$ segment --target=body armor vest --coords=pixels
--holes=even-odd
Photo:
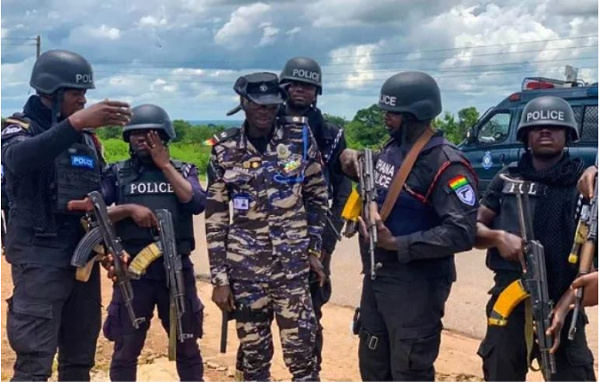
[[[178,250],[179,254],[189,254],[195,247],[192,215],[188,213],[182,213],[179,201],[171,185],[160,170],[154,167],[145,167],[142,171],[133,165],[131,159],[126,161],[118,162],[116,166],[117,172],[116,176],[119,196],[116,204],[136,204],[144,206],[153,211],[160,209],[167,209],[172,213]],[[117,232],[123,242],[124,249],[132,255],[137,254],[142,248],[156,240],[157,233],[152,229],[139,227],[130,217],[115,224]],[[177,161],[172,161],[175,168],[181,173],[184,163]]]
[[[430,204],[424,203],[403,189],[385,223],[394,237],[408,235],[416,232],[428,230],[440,224],[440,220],[434,208]],[[387,267],[391,272],[396,274],[403,271],[410,273],[422,272],[427,278],[427,274],[432,277],[446,276],[453,277],[454,269],[452,257],[423,261],[415,261],[403,265],[398,262],[396,251],[391,251],[377,247],[375,254],[375,260],[383,264],[383,273]],[[395,145],[389,145],[382,150],[375,164],[374,173],[377,192],[377,202],[380,210],[383,204],[394,177],[401,166],[404,156],[399,146]],[[448,143],[441,137],[433,137],[423,151],[429,150]],[[363,252],[363,264],[370,264],[367,252]]]
[[[55,201],[55,208],[57,213],[70,213],[67,209],[67,203],[72,200],[83,199],[90,192],[95,191],[100,189],[102,166],[100,156],[95,147],[92,139],[87,133],[83,133],[83,143],[79,142],[74,144],[56,158],[55,163],[55,180],[52,188]]]
[[[529,200],[530,212],[524,211],[533,219],[536,203],[538,196],[542,194],[544,186],[537,183],[532,183],[530,188],[517,190],[513,188],[518,186],[504,182],[502,197],[500,201],[500,210],[492,222],[492,229],[505,231],[521,237],[517,199],[515,192],[519,192],[522,194],[527,193]],[[521,266],[519,262],[512,261],[504,259],[500,254],[497,248],[491,248],[487,250],[486,265],[493,271],[510,271],[521,272]],[[520,178],[516,162],[508,166],[508,176],[515,178]]]

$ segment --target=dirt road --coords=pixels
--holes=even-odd
[[[325,307],[323,324],[326,337],[322,378],[326,380],[360,380],[357,362],[357,338],[350,333],[349,327],[353,312],[351,308],[330,304]],[[221,312],[210,301],[211,286],[199,280],[198,287],[200,296],[206,305],[204,326],[205,335],[200,342],[205,363],[206,379],[210,381],[223,380],[233,380],[233,369],[237,340],[233,324],[229,325],[228,339],[228,352],[220,355],[219,350]],[[475,353],[479,342],[469,337],[445,331],[443,337],[441,354],[436,365],[440,380],[481,380],[480,361]],[[154,317],[138,370],[138,381],[151,381],[178,380],[175,365],[166,359],[167,342],[166,337],[158,321]],[[99,341],[93,380],[98,381],[106,381],[112,347],[101,335]],[[6,304],[2,304],[2,380],[8,380],[12,375],[12,367],[14,363],[14,354],[10,348],[6,336]],[[274,379],[282,380],[291,378],[283,363],[279,341],[275,341],[276,352],[273,362],[272,370]],[[10,267],[2,261],[2,280],[1,291],[2,299],[8,298],[11,293]],[[103,306],[107,306],[111,288],[110,283],[103,278]],[[107,315],[104,308],[103,316]]]
[[[479,250],[457,255],[458,281],[454,285],[447,307],[447,314],[444,322],[446,329],[443,334],[440,355],[436,363],[439,380],[482,380],[481,362],[476,352],[485,328],[484,308],[487,298],[486,291],[491,286],[492,276],[483,263],[483,254]],[[333,301],[324,308],[323,324],[325,332],[324,359],[322,378],[326,380],[359,380],[357,357],[357,337],[350,335],[350,324],[353,312],[352,307],[359,299],[361,282],[358,254],[354,241],[345,240],[339,246],[333,259]],[[210,300],[211,286],[200,280],[198,286],[200,297],[206,306],[204,328],[205,336],[200,341],[205,364],[205,375],[207,380],[233,380],[233,369],[237,339],[232,323],[229,329],[228,351],[225,355],[218,352],[221,314]],[[178,380],[174,365],[166,359],[167,343],[166,336],[156,318],[154,318],[138,368],[138,380],[143,381]],[[107,374],[113,346],[100,335],[93,380],[104,381],[108,379]],[[6,304],[2,304],[2,381],[11,378],[14,355],[6,339]],[[276,351],[272,369],[274,380],[286,380],[291,378],[284,365],[278,340],[275,340]],[[205,242],[198,239],[198,248],[193,255],[197,274],[206,274],[208,269]],[[597,356],[597,308],[590,311],[591,324],[587,328],[592,350]],[[2,273],[1,296],[4,301],[11,293],[10,267],[2,260]],[[103,276],[103,306],[107,307],[111,289],[110,284]],[[204,238],[204,220],[200,217],[195,220],[197,238]],[[542,381],[540,373],[529,373],[528,380]]]

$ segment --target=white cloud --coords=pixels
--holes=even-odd
[[[112,27],[109,27],[103,24],[100,27],[96,28],[89,29],[89,35],[93,37],[102,38],[106,38],[112,40],[116,40],[120,38],[120,30],[116,28]]]
[[[270,45],[274,43],[276,39],[280,29],[272,26],[271,23],[264,23],[259,26],[263,29],[263,35],[258,45],[260,47],[266,46]]]
[[[302,29],[300,27],[296,27],[291,29],[285,32],[286,35],[292,36],[299,33]]]
[[[255,3],[248,6],[241,6],[231,14],[229,21],[218,30],[214,37],[215,43],[230,49],[236,49],[245,46],[248,37],[255,35],[258,30],[260,30],[260,25],[264,23],[271,6],[263,3]],[[265,34],[263,29],[263,39]],[[269,37],[266,38],[268,42]]]
[[[138,26],[141,28],[148,27],[152,27],[163,26],[167,24],[167,20],[166,17],[157,18],[153,16],[149,15],[142,17],[138,22]]]
[[[381,48],[379,44],[366,44],[364,45],[355,45],[336,49],[330,52],[330,65],[334,67],[339,64],[352,63],[352,66],[339,66],[337,70],[333,70],[332,77],[330,80],[334,88],[339,87],[352,89],[361,87],[368,83],[372,82],[375,78],[375,74],[373,71],[373,58],[372,54]],[[328,81],[327,76],[323,75],[323,80]],[[337,75],[336,71],[343,73],[341,76]]]

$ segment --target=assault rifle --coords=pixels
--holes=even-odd
[[[140,324],[144,322],[145,318],[136,318],[133,308],[132,303],[134,295],[130,280],[130,277],[126,270],[122,257],[126,253],[123,248],[120,241],[116,236],[114,228],[109,218],[104,200],[101,194],[97,191],[93,191],[87,195],[92,205],[94,220],[102,237],[105,248],[107,253],[112,255],[114,260],[114,267],[116,279],[116,283],[121,291],[122,297],[132,324],[135,329],[138,329]]]
[[[381,267],[380,263],[375,264],[375,250],[377,242],[377,228],[374,216],[377,209],[376,199],[377,195],[374,180],[374,168],[372,151],[369,149],[365,149],[358,162],[358,171],[360,186],[360,195],[362,202],[362,215],[364,222],[367,227],[367,231],[369,239],[370,274],[372,280],[376,279],[376,271]]]
[[[369,149],[365,149],[362,154],[358,159],[358,175],[359,185],[358,189],[353,189],[347,200],[342,213],[342,217],[345,222],[345,227],[344,236],[351,237],[357,232],[358,224],[358,219],[361,215],[366,226],[369,242],[370,270],[370,276],[373,281],[376,277],[376,273],[377,269],[381,268],[381,263],[375,263],[375,250],[377,242],[377,227],[374,217],[377,210],[377,206],[376,199],[377,195],[374,180],[373,152]]]
[[[176,340],[182,343],[187,339],[193,338],[193,334],[183,333],[182,317],[185,312],[185,287],[183,278],[181,257],[177,251],[173,221],[171,213],[165,209],[159,209],[154,212],[157,219],[165,269],[167,286],[170,293],[170,311],[169,346],[168,357],[170,361],[176,360]]]
[[[582,206],[580,217],[577,227],[573,248],[569,257],[569,262],[576,264],[579,262],[578,273],[578,277],[582,276],[591,272],[592,264],[597,246],[598,225],[597,186],[597,178],[596,178],[593,195],[589,203]],[[583,288],[578,288],[576,292],[576,298],[575,305],[568,333],[568,340],[574,340],[577,329],[576,324],[582,308]]]
[[[527,190],[531,189],[529,182],[511,178],[503,174],[499,175],[505,182],[505,192],[516,194],[520,229],[523,242],[523,253],[525,258],[526,268],[521,278],[508,286],[500,295],[495,303],[488,324],[503,326],[507,325],[508,317],[516,305],[527,298],[531,300],[532,313],[535,324],[535,334],[540,352],[540,364],[542,372],[546,381],[551,380],[551,375],[556,373],[556,365],[554,355],[549,351],[553,344],[553,336],[545,334],[551,324],[553,302],[549,299],[547,280],[544,249],[540,242],[533,237],[533,225],[530,214],[529,199]]]

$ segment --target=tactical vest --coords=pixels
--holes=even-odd
[[[385,223],[386,226],[395,237],[406,235],[421,231],[425,231],[440,225],[441,221],[433,206],[420,200],[409,192],[403,189]],[[397,252],[377,247],[375,253],[375,261],[384,265],[378,274],[404,278],[446,278],[453,281],[455,277],[455,268],[452,256],[438,259],[419,261],[412,261],[407,264],[402,264],[398,261]],[[375,179],[375,184],[377,191],[377,201],[379,208],[381,208],[393,180],[402,163],[404,156],[398,145],[388,145],[382,150],[374,165]],[[433,137],[422,152],[430,150],[436,147],[449,144],[443,137]],[[363,249],[361,253],[363,258],[363,265],[365,272],[371,264],[368,256],[368,252]]]
[[[43,165],[39,172],[30,177],[20,178],[14,180],[7,179],[6,186],[8,193],[7,197],[10,209],[21,209],[32,215],[32,219],[35,237],[58,237],[58,224],[57,215],[72,215],[72,219],[83,213],[79,212],[71,212],[67,210],[67,203],[72,200],[83,199],[89,192],[101,189],[101,175],[104,164],[103,159],[90,133],[84,131],[81,135],[79,140],[57,156],[54,161]],[[22,127],[26,126],[32,137],[45,131],[35,120],[31,120],[21,113],[14,113],[7,121],[15,120]]]
[[[179,201],[172,186],[158,168],[146,168],[142,171],[135,167],[130,159],[116,164],[118,192],[117,205],[128,204],[135,204],[142,205],[153,211],[159,209],[166,209],[170,211],[173,217],[174,227],[179,254],[189,254],[195,248],[192,214],[188,213],[182,213]],[[131,254],[136,254],[145,246],[156,240],[157,233],[152,229],[139,227],[130,217],[115,223],[118,236],[122,239],[125,250]],[[175,168],[181,173],[184,165],[181,161],[172,161]]]
[[[74,144],[56,158],[55,163],[55,181],[52,188],[55,201],[55,208],[57,213],[70,213],[67,209],[67,203],[72,200],[83,199],[88,193],[100,189],[102,166],[100,156],[89,133],[85,133],[82,135],[84,143],[79,142]]]
[[[545,186],[535,183],[531,183],[529,187],[519,189],[517,185],[504,182],[500,204],[500,211],[493,220],[491,228],[497,230],[503,230],[521,237],[521,233],[519,223],[519,216],[516,192],[527,193],[529,199],[530,211],[530,217],[533,219],[536,203],[539,196],[543,194]],[[500,271],[510,271],[521,272],[521,267],[518,262],[507,260],[503,258],[496,247],[488,249],[486,259],[486,264],[488,268],[495,272]],[[508,176],[515,178],[519,178],[520,174],[516,163],[511,163],[508,168]]]

